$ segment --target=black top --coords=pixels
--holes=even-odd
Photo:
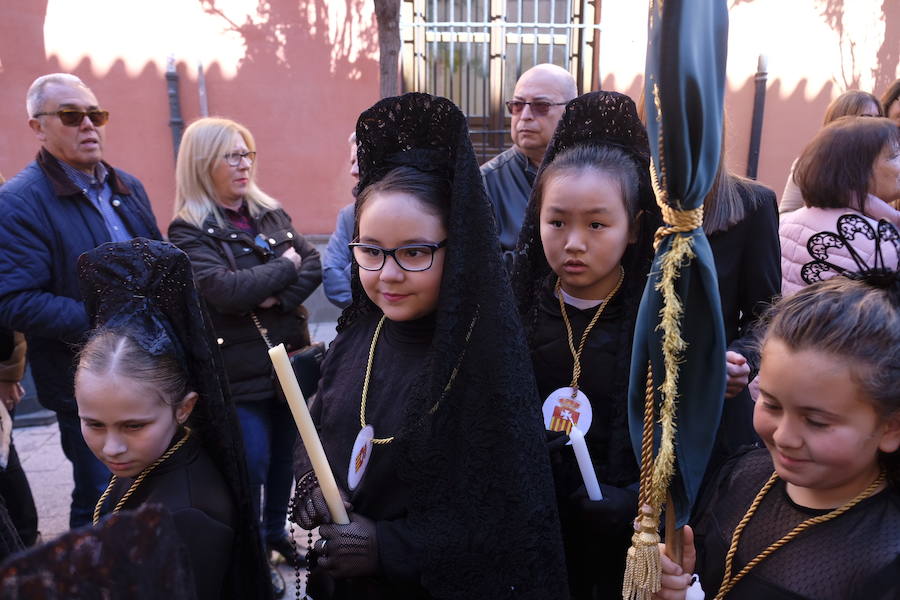
[[[397,444],[375,445],[361,484],[351,493],[347,483],[348,467],[355,439],[360,430],[361,394],[371,341],[380,315],[372,315],[355,323],[335,339],[322,366],[321,391],[312,402],[311,412],[339,487],[349,494],[354,511],[375,521],[380,573],[377,577],[337,581],[334,598],[350,598],[384,599],[429,597],[418,582],[421,575],[420,552],[406,523],[411,490],[397,475]],[[366,424],[372,425],[376,438],[391,437],[399,432],[408,407],[405,402],[419,373],[434,330],[434,320],[433,316],[411,322],[396,322],[386,319],[377,344],[369,388],[366,410]],[[310,585],[324,585],[312,579]]]
[[[573,451],[569,446],[550,452],[565,547],[570,590],[574,598],[615,597],[621,593],[625,556],[631,538],[630,523],[637,500],[636,492],[639,470],[632,450],[627,422],[627,381],[616,375],[628,371],[630,353],[622,349],[630,349],[635,315],[625,307],[627,301],[622,293],[617,293],[610,301],[588,336],[581,360],[582,369],[578,386],[591,403],[594,418],[585,438],[598,480],[604,487],[604,501],[585,505],[582,477]],[[541,295],[536,324],[531,339],[532,359],[541,402],[555,390],[570,385],[574,363],[554,286],[554,275],[549,277]],[[586,328],[600,307],[582,310],[566,304],[576,349]],[[609,487],[625,488],[632,486],[632,490],[616,490]],[[556,435],[548,431],[548,439]]]
[[[708,238],[715,262],[727,345],[728,349],[743,354],[751,368],[751,379],[758,373],[760,359],[756,344],[756,323],[767,307],[779,296],[781,287],[780,243],[778,235],[778,210],[774,192],[760,184],[748,183],[748,188],[739,187],[746,213],[745,218],[727,230],[710,234]],[[712,471],[744,445],[755,443],[758,439],[752,427],[753,406],[749,391],[746,387],[737,396],[725,400],[720,431],[710,464]]]
[[[830,521],[814,525],[765,559],[740,580],[728,595],[728,600],[883,600],[900,598],[900,495],[895,488],[889,488],[859,503],[842,515]],[[731,541],[732,533],[756,495],[774,470],[769,451],[757,448],[726,463],[712,487],[707,490],[698,506],[700,515],[694,527],[698,560],[696,569],[708,599],[714,596],[723,578],[725,556]],[[790,500],[783,480],[779,479],[769,491],[743,532],[733,564],[734,572],[738,572],[755,556],[807,518],[830,512],[803,507]]]
[[[628,367],[627,353],[618,352],[622,346],[629,346],[634,320],[627,318],[622,295],[616,293],[589,334],[582,356],[579,387],[591,403],[593,414],[592,424],[585,437],[599,481],[620,487],[628,486],[638,480],[639,472],[632,450],[627,424],[627,389],[623,385],[617,390],[615,374]],[[532,340],[532,357],[539,394],[542,402],[553,390],[570,385],[574,363],[559,305],[552,283],[549,279],[541,299],[537,325]],[[583,483],[573,452],[566,452],[554,464],[554,474],[558,493],[572,494]],[[600,307],[582,310],[566,304],[576,349],[585,329]]]
[[[172,514],[179,536],[187,547],[199,599],[217,600],[223,596],[223,584],[227,573],[236,566],[230,564],[237,520],[237,513],[226,482],[194,434],[176,452],[152,471],[127,500],[122,510],[134,509],[144,504],[160,504]],[[101,516],[110,513],[133,482],[133,478],[118,478],[101,510]],[[172,442],[182,439],[183,432],[179,431]]]
[[[493,158],[481,166],[480,170],[483,178],[486,193],[492,205],[501,247],[505,251],[514,250],[517,242],[536,175],[537,169],[522,152],[513,146]]]

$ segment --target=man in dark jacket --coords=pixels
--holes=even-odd
[[[513,98],[506,103],[511,115],[511,135],[513,146],[482,165],[481,172],[488,197],[492,204],[503,251],[510,252],[515,248],[537,170],[564,110],[565,104],[577,96],[577,87],[573,76],[563,68],[550,64],[539,64],[522,74],[515,87]]]
[[[63,452],[73,465],[74,486],[69,526],[76,527],[90,522],[95,503],[109,480],[109,472],[94,456],[82,439],[73,390],[75,354],[90,325],[77,287],[76,260],[80,254],[106,242],[141,237],[162,239],[145,191],[139,180],[102,162],[104,126],[109,118],[89,88],[77,77],[67,74],[52,74],[39,77],[29,89],[26,100],[29,124],[42,146],[35,160],[0,189],[0,326],[24,333],[28,343],[28,355],[40,402],[57,415]]]

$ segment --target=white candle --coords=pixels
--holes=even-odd
[[[298,382],[283,344],[269,349],[269,355],[290,408],[302,440],[330,512],[333,522],[337,524],[346,524],[350,522],[333,474],[322,446]]]
[[[602,493],[593,467],[583,434],[577,427],[573,425],[569,434],[572,445],[585,486],[589,499],[593,501],[598,501],[603,499]]]

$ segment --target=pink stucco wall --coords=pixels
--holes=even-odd
[[[40,74],[62,70],[79,74],[113,115],[107,129],[106,157],[111,163],[137,175],[145,183],[163,230],[172,216],[174,164],[164,69],[168,53],[176,55],[184,120],[188,123],[199,115],[196,56],[204,56],[210,112],[246,123],[258,140],[260,186],[285,204],[303,233],[330,233],[338,209],[350,200],[351,179],[347,173],[347,138],[359,113],[378,99],[378,43],[372,0],[161,0],[140,4],[115,0],[92,0],[90,7],[65,0],[33,0],[0,4],[0,172],[10,177],[32,159],[39,145],[25,123],[24,96],[30,82]],[[758,178],[780,194],[791,162],[819,127],[824,109],[833,98],[850,87],[881,93],[900,73],[900,3],[893,0],[728,0],[731,18],[727,90],[729,164],[739,173],[745,172],[757,54],[769,56],[769,81]],[[627,92],[637,99],[641,88],[646,35],[647,3],[633,0],[601,0],[600,80],[603,88]]]
[[[303,233],[330,233],[338,209],[351,200],[352,180],[347,172],[348,138],[359,113],[378,99],[377,34],[368,0],[299,0],[169,1],[141,4],[149,10],[167,10],[168,15],[131,13],[104,20],[104,7],[81,5],[75,16],[58,0],[32,0],[0,4],[0,170],[8,179],[33,159],[39,145],[27,125],[24,103],[27,88],[37,75],[59,71],[73,72],[88,84],[112,117],[106,128],[105,159],[139,177],[146,186],[163,232],[171,219],[174,193],[174,160],[165,75],[165,59],[175,42],[166,43],[164,27],[145,39],[139,28],[154,26],[151,17],[165,20],[187,18],[188,11],[199,12],[197,37],[230,37],[240,57],[224,66],[214,59],[205,66],[209,112],[242,121],[255,135],[259,153],[257,181],[265,191],[282,201]],[[196,64],[176,54],[183,116],[187,123],[199,116]],[[99,45],[106,32],[120,36],[121,58],[108,59]],[[71,38],[61,37],[59,26],[48,23],[55,11],[59,19],[71,19]],[[100,2],[110,10],[117,10],[114,2]]]

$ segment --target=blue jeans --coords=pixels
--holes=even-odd
[[[75,528],[91,523],[94,509],[99,497],[106,488],[112,473],[97,459],[85,442],[81,433],[80,420],[75,414],[56,412],[62,449],[67,459],[72,463],[74,486],[70,511],[70,528]]]
[[[293,477],[293,451],[298,435],[290,410],[286,403],[273,399],[268,401],[241,403],[236,405],[237,413],[241,425],[254,507],[256,514],[260,514],[260,486],[264,492],[264,506],[261,531],[267,541],[283,536]]]

